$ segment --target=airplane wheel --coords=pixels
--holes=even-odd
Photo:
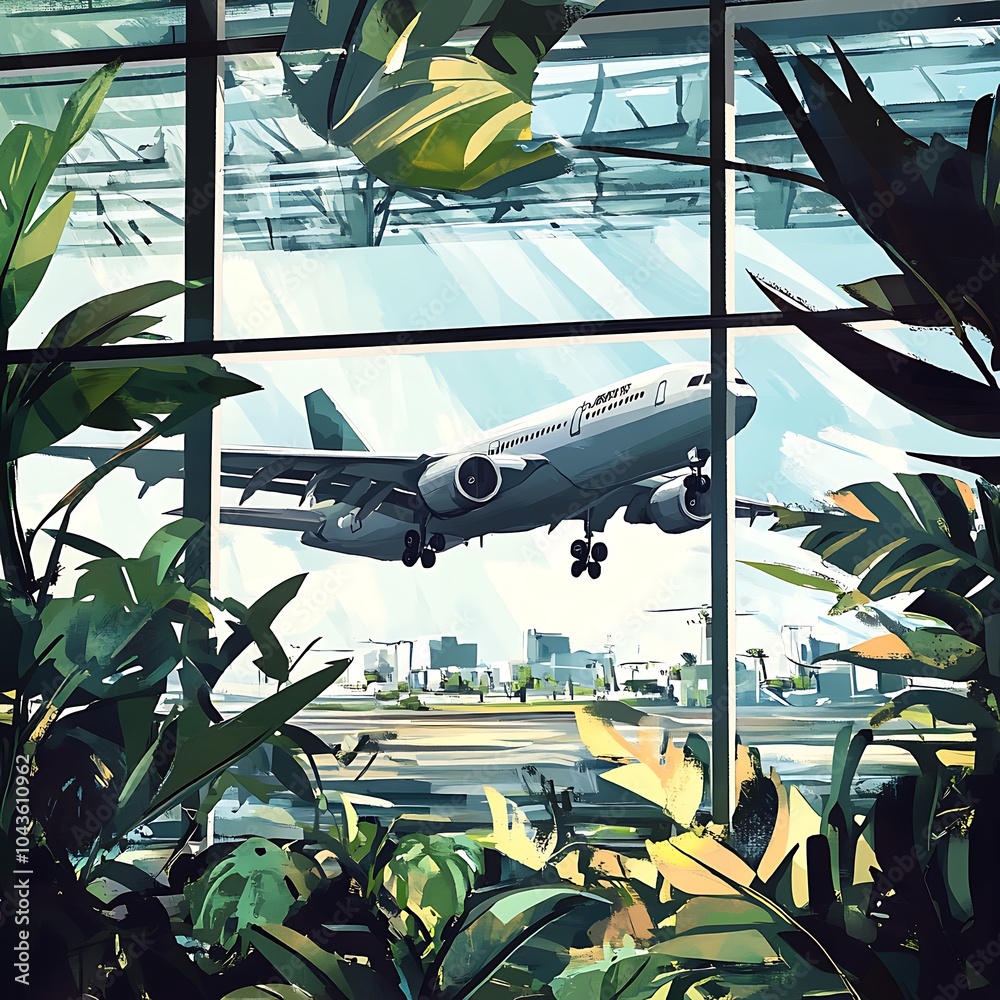
[[[406,548],[402,556],[402,561],[405,566],[412,567],[416,565],[420,557],[418,552],[414,549]]]
[[[703,494],[708,493],[710,489],[711,483],[710,477],[703,475],[697,477],[696,491]]]
[[[591,553],[592,559],[597,563],[605,561],[608,556],[608,548],[606,544],[602,542],[598,542],[593,545]]]
[[[700,494],[694,490],[689,489],[685,491],[684,502],[685,507],[692,512],[696,512],[699,504],[699,498]]]
[[[587,570],[591,578],[596,580],[601,576],[602,568],[599,562],[591,562],[587,564]]]
[[[436,559],[436,553],[431,549],[425,548],[420,556],[421,563],[424,568],[429,569],[435,565]]]
[[[444,550],[446,546],[446,540],[444,535],[440,533],[434,533],[429,540],[429,546],[436,551],[440,552]]]
[[[405,549],[417,552],[420,546],[420,533],[413,529],[409,529],[404,536],[404,545]]]
[[[576,578],[580,577],[587,567],[586,561],[582,560],[578,560],[572,564],[571,569],[572,576]]]
[[[571,544],[570,551],[571,556],[575,559],[585,561],[588,555],[590,547],[586,540],[578,539]]]

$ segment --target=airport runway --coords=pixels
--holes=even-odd
[[[327,794],[336,789],[359,798],[358,812],[396,820],[400,831],[421,830],[457,831],[491,825],[483,785],[491,785],[526,808],[530,818],[546,818],[539,794],[543,779],[569,791],[574,822],[582,826],[619,825],[642,829],[661,815],[655,806],[599,776],[616,765],[594,759],[581,742],[571,703],[539,709],[503,706],[497,710],[456,706],[422,712],[383,710],[368,712],[307,709],[294,720],[330,744],[346,743],[366,732],[373,742],[345,767],[323,757],[321,773]],[[765,772],[773,766],[786,784],[795,784],[808,796],[827,791],[835,736],[844,727],[865,728],[872,706],[796,708],[754,706],[738,712],[738,730],[744,743],[758,748]],[[862,801],[871,798],[889,777],[917,769],[904,749],[886,745],[885,739],[919,738],[913,727],[895,724],[877,732],[876,741],[865,753],[854,790]],[[710,717],[706,710],[652,704],[636,706],[664,718],[672,739],[681,744],[690,732],[711,740]],[[274,800],[299,820],[311,821],[312,811],[301,800]]]

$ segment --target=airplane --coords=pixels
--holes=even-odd
[[[341,553],[432,568],[442,552],[490,534],[522,532],[571,520],[583,521],[583,535],[570,545],[572,577],[600,577],[609,547],[594,537],[620,509],[627,524],[653,524],[668,535],[700,528],[711,520],[710,479],[704,470],[710,456],[710,366],[704,362],[661,366],[480,433],[460,449],[407,455],[374,453],[321,388],[304,397],[314,450],[228,447],[221,452],[221,486],[241,488],[240,506],[220,508],[221,523],[298,532],[303,545]],[[145,490],[154,482],[182,475],[182,452],[146,448],[129,461]],[[736,430],[742,429],[753,415],[758,400],[752,387],[737,373],[728,385],[735,404]],[[300,509],[242,506],[257,492],[298,496]],[[48,453],[98,462],[108,449],[83,446],[54,446]],[[737,497],[735,516],[751,520],[772,513],[770,504]]]

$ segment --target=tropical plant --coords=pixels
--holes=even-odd
[[[183,432],[191,419],[230,396],[259,388],[207,358],[139,363],[66,360],[67,348],[96,348],[148,332],[160,320],[138,312],[185,290],[173,281],[107,294],[72,310],[46,334],[32,363],[1,366],[0,439],[7,492],[0,509],[0,633],[5,641],[1,689],[8,706],[0,719],[3,848],[32,870],[32,925],[47,961],[34,963],[32,985],[39,995],[176,996],[179,989],[208,996],[203,974],[173,933],[164,902],[172,893],[160,876],[145,869],[134,844],[151,834],[150,825],[175,822],[173,845],[155,863],[172,872],[171,856],[183,853],[213,804],[234,780],[267,796],[268,789],[228,769],[260,747],[269,747],[271,776],[295,789],[311,784],[297,758],[337,751],[288,721],[343,673],[346,660],[290,684],[290,663],[271,627],[276,616],[297,594],[302,576],[280,584],[251,606],[214,598],[185,560],[204,528],[190,517],[173,521],[154,533],[137,558],[125,558],[102,543],[70,531],[71,515],[106,474],[155,438]],[[72,192],[42,210],[45,187],[59,161],[90,127],[118,67],[112,64],[95,73],[68,101],[55,130],[17,124],[0,143],[0,245],[0,348],[8,348],[11,327],[40,285],[73,205]],[[65,494],[36,528],[25,528],[18,495],[18,464],[84,426],[123,431],[137,430],[141,422],[149,428]],[[212,690],[225,671],[252,645],[259,651],[256,666],[283,686],[277,694],[226,720],[212,702]],[[70,596],[55,591],[61,557],[70,548],[93,557],[80,568]],[[227,615],[231,633],[218,648],[202,640]],[[169,708],[162,705],[170,676],[180,681],[180,699]],[[47,536],[52,547],[38,572],[37,543]],[[8,896],[14,865],[3,871]],[[57,528],[43,528],[58,514]]]
[[[855,298],[907,324],[951,327],[989,384],[996,388],[995,379],[966,339],[965,326],[980,330],[993,346],[991,368],[1000,369],[1000,299],[994,282],[982,278],[983,265],[992,262],[998,247],[998,185],[1000,181],[1000,152],[994,133],[996,111],[993,93],[979,98],[973,109],[965,148],[936,133],[929,144],[901,129],[874,97],[835,41],[830,40],[847,87],[846,94],[813,59],[796,53],[790,64],[802,95],[800,101],[771,50],[749,28],[737,28],[737,40],[752,54],[765,79],[770,96],[778,103],[831,194],[902,271],[842,287]]]
[[[912,753],[920,773],[891,780],[872,798],[862,801],[852,792],[858,766],[875,739],[872,730],[843,728],[835,743],[829,793],[821,797],[784,785],[775,773],[764,776],[756,751],[740,746],[737,763],[740,794],[732,825],[727,829],[703,821],[699,807],[708,770],[691,741],[681,753],[656,719],[622,705],[597,704],[576,711],[582,738],[595,756],[621,765],[603,776],[660,806],[665,820],[638,849],[574,838],[554,850],[536,841],[532,856],[523,838],[512,841],[494,815],[496,845],[520,860],[543,856],[543,865],[571,884],[598,892],[614,891],[617,915],[606,926],[601,960],[579,960],[551,985],[559,1000],[615,995],[629,998],[780,995],[798,997],[825,995],[871,1000],[933,996],[943,983],[965,982],[969,991],[995,992],[996,977],[983,944],[994,931],[989,886],[998,862],[984,856],[997,818],[980,796],[996,793],[996,774],[974,780],[963,778],[963,770],[937,757],[934,741],[885,740]],[[636,727],[639,741],[625,738],[618,726]],[[655,751],[672,746],[666,759]]]
[[[831,321],[777,286],[751,275],[761,290],[810,339],[884,395],[943,427],[972,436],[994,438],[999,433],[994,415],[1000,407],[1000,390],[992,372],[1000,368],[1000,302],[996,263],[1000,148],[996,140],[994,95],[982,96],[973,106],[966,148],[935,134],[928,144],[904,131],[875,99],[836,43],[830,40],[846,83],[846,95],[811,58],[796,54],[791,65],[802,96],[796,94],[771,50],[746,27],[737,30],[737,38],[759,65],[769,92],[786,116],[827,189],[903,273],[883,275],[841,286],[849,295],[905,324],[949,329],[983,377],[980,381],[891,349],[841,323]],[[1000,480],[1000,460],[919,454],[923,458]],[[968,329],[980,330],[992,348],[988,365],[970,339]]]
[[[485,15],[482,6],[465,0],[443,4],[426,0],[357,0],[353,3],[322,5],[300,0],[295,7],[285,48],[285,85],[300,114],[316,133],[350,148],[371,173],[393,189],[465,192],[483,198],[510,186],[550,177],[568,170],[568,163],[548,141],[526,148],[531,142],[531,91],[538,63],[579,18],[598,6],[599,0],[563,1],[504,0]],[[328,54],[306,82],[301,81],[288,54],[296,37],[308,40],[309,49],[324,48]],[[475,44],[464,46],[457,32],[487,21]],[[386,202],[378,208],[386,222]]]

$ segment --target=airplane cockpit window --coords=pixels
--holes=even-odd
[[[692,387],[700,384],[705,376],[698,375],[690,379],[688,383],[688,387]]]
[[[748,385],[748,382],[744,379],[738,376],[734,380],[736,384],[741,385]]]

